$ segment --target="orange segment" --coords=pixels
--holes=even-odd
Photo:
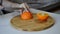
[[[22,15],[21,13],[21,19],[26,19],[24,20],[31,19],[32,18],[32,14],[30,12],[26,11],[24,11]]]
[[[48,16],[48,14],[46,13],[37,13],[37,16],[39,20],[43,21],[47,20]]]

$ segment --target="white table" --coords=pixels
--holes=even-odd
[[[12,27],[10,23],[11,18],[17,15],[19,15],[19,13],[17,12],[12,12],[14,13],[10,13],[5,15],[0,16],[0,34],[60,34],[60,14],[49,13],[50,17],[51,15],[55,21],[55,24],[50,28],[46,30],[34,32],[30,32],[24,31],[20,31]],[[39,10],[31,9],[30,10],[35,13],[39,12]],[[40,12],[41,12],[41,11],[40,10]],[[42,12],[43,12],[43,11],[42,10]]]

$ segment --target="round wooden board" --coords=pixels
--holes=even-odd
[[[42,22],[41,21],[37,19],[36,14],[33,14],[33,18],[29,20],[22,20],[19,15],[14,17],[11,19],[11,23],[13,27],[19,29],[19,30],[28,31],[39,31],[47,29],[51,27],[54,23],[54,22],[53,18],[49,16],[49,17],[46,21]]]

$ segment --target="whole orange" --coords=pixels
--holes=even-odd
[[[31,19],[32,17],[32,16],[31,12],[26,11],[21,14],[21,19],[28,20],[26,19]]]

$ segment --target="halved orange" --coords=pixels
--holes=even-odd
[[[39,20],[43,21],[47,20],[48,16],[48,14],[46,13],[37,13],[37,16]]]

